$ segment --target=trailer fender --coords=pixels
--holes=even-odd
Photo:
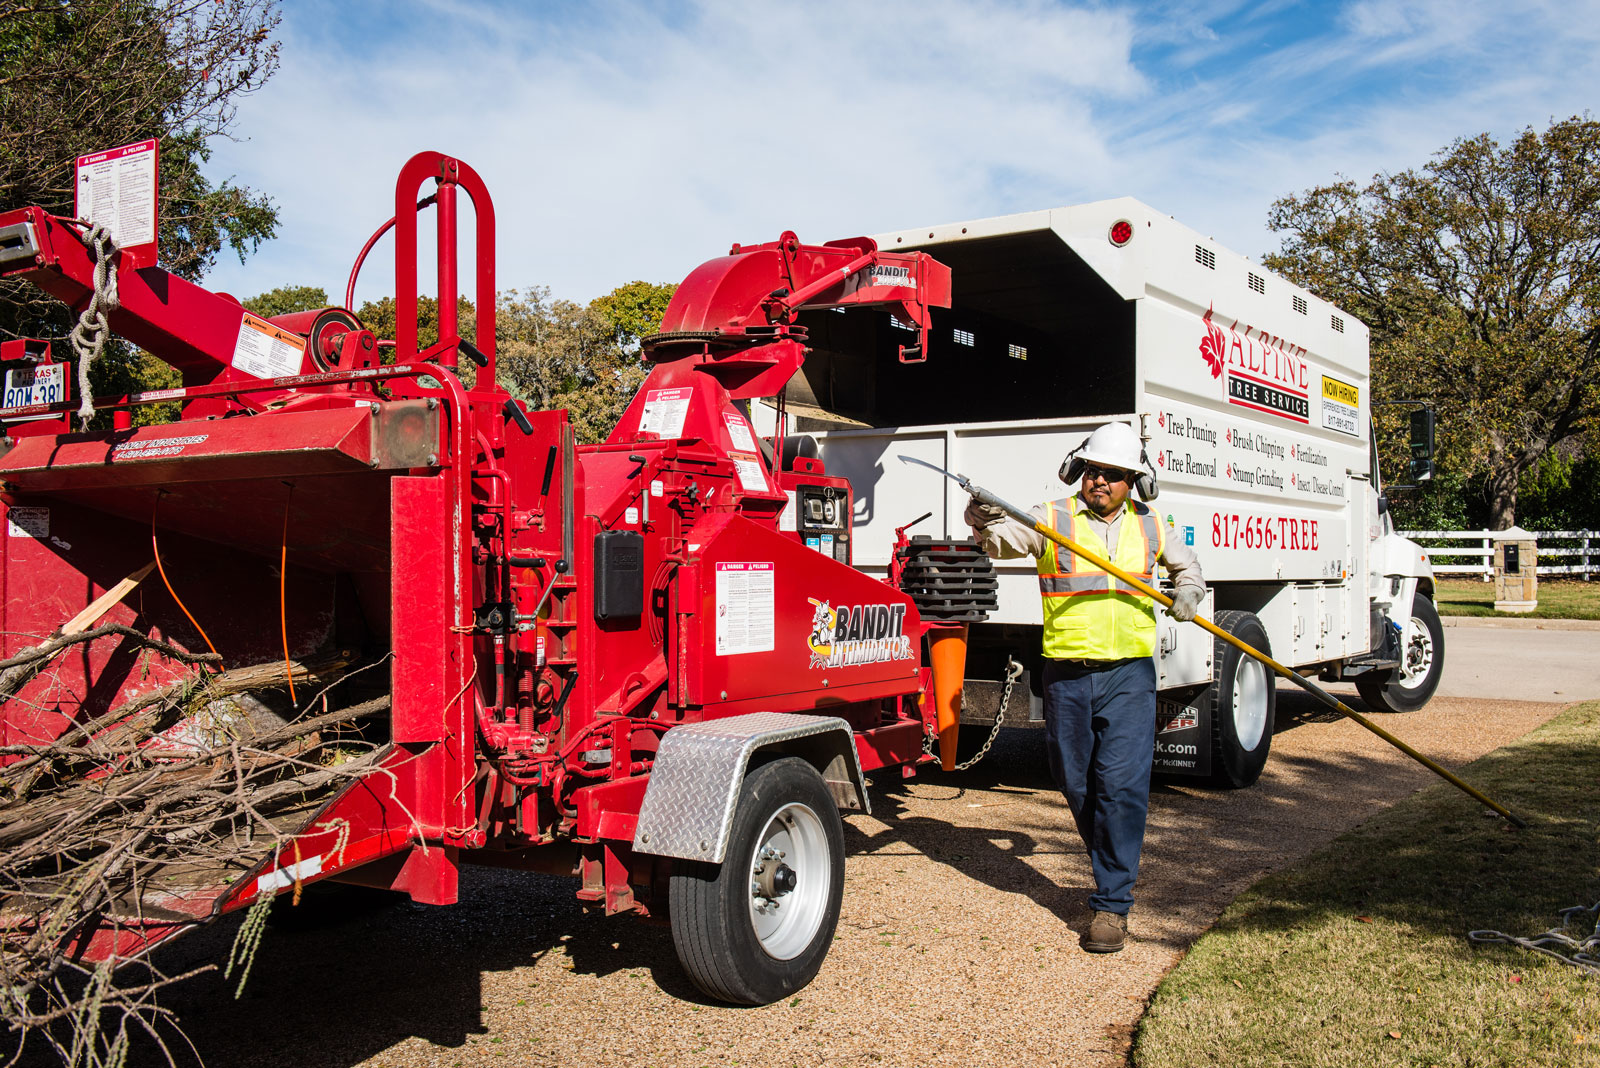
[[[839,718],[763,711],[675,727],[663,734],[639,813],[633,844],[636,852],[719,864],[724,858],[739,788],[751,760],[767,754],[802,757],[819,769],[839,809],[871,812],[863,775],[851,728]]]

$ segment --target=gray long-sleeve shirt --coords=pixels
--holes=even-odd
[[[1010,559],[1042,555],[1050,543],[1042,534],[1008,516],[985,528],[973,527],[974,535],[988,554],[995,559]],[[1192,548],[1183,543],[1171,526],[1167,524],[1165,542],[1159,561],[1167,570],[1175,586],[1188,586],[1204,591],[1205,585],[1197,555]],[[1097,515],[1073,494],[1071,499],[1114,556],[1120,526],[1127,509],[1120,510],[1107,520]],[[1029,511],[1042,523],[1048,522],[1046,505],[1040,503]],[[967,519],[971,526],[970,511]]]

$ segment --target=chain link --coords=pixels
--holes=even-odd
[[[996,739],[1003,724],[1005,711],[1008,706],[1014,685],[1024,669],[1022,664],[1008,654],[1007,668],[1003,689],[996,710],[990,733],[976,754],[970,759],[954,766],[953,771],[964,771],[979,763],[988,753]],[[924,734],[923,753],[929,756],[934,756],[934,744],[937,737],[936,733]]]
[[[117,248],[108,230],[102,225],[81,220],[86,229],[81,239],[93,250],[96,261],[94,272],[94,291],[89,303],[80,316],[69,338],[70,343],[79,360],[77,374],[80,397],[80,406],[77,413],[82,429],[86,429],[94,413],[93,398],[89,380],[90,364],[99,356],[110,333],[106,312],[120,307],[116,268],[112,260]]]

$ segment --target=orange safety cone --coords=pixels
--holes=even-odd
[[[930,656],[935,696],[936,722],[938,731],[941,765],[944,771],[953,770],[956,763],[957,743],[968,640],[968,625],[931,628],[929,632]]]

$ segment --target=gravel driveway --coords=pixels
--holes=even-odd
[[[818,980],[792,1001],[758,1009],[734,1009],[704,1002],[680,975],[666,927],[590,915],[576,905],[570,881],[472,867],[463,872],[461,904],[441,909],[396,902],[317,929],[269,929],[242,1001],[209,976],[169,998],[209,1065],[292,1065],[301,1068],[502,1063],[544,1065],[911,1065],[921,1063],[1123,1064],[1132,1027],[1160,978],[1237,892],[1432,779],[1427,772],[1295,690],[1281,696],[1273,755],[1262,781],[1250,791],[1223,794],[1170,783],[1156,788],[1130,949],[1110,958],[1083,953],[1077,935],[1087,922],[1088,865],[1061,800],[1051,786],[1036,732],[1008,729],[986,765],[957,777],[928,772],[906,783],[882,776],[873,789],[873,813],[847,819],[847,890],[838,938]],[[1520,736],[1558,712],[1562,704],[1442,698],[1415,715],[1382,717],[1385,725],[1447,765],[1458,765]],[[237,922],[230,920],[170,948],[164,965],[223,958]]]

